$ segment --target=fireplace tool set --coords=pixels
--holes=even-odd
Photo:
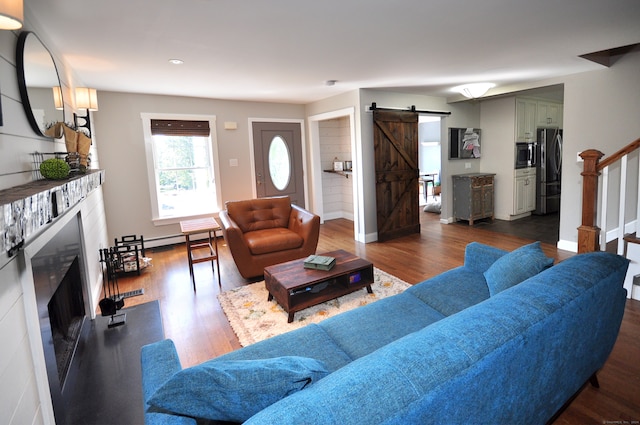
[[[117,277],[118,270],[123,270],[122,259],[117,249],[111,248],[100,249],[100,261],[105,265],[103,268],[103,286],[104,298],[100,300],[99,305],[102,316],[111,316],[108,323],[108,328],[124,325],[126,321],[126,313],[117,313],[124,305],[124,295],[120,294]]]

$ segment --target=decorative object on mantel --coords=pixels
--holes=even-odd
[[[69,164],[65,161],[61,159],[55,158],[51,158],[43,161],[40,165],[39,169],[42,176],[48,179],[58,180],[66,178],[69,174],[70,170]]]
[[[91,144],[91,140],[86,134],[81,131],[77,131],[77,152],[80,156],[80,172],[86,172],[89,162],[89,153]]]
[[[65,158],[70,167],[72,172],[76,171],[85,172],[89,167],[90,161],[90,157],[89,153],[92,142],[90,137],[86,133],[87,129],[80,129],[73,123],[67,123],[58,122],[48,124],[44,135],[55,138],[62,138],[64,135],[66,149],[69,155]]]
[[[44,133],[46,136],[58,139],[63,137],[64,131],[64,123],[60,122],[53,122],[47,124]]]
[[[0,251],[7,251],[9,256],[14,255],[16,250],[33,234],[73,207],[89,195],[89,193],[103,184],[105,172],[104,170],[91,170],[87,174],[72,176],[65,180],[40,180],[0,191]]]

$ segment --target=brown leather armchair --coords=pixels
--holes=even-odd
[[[302,258],[315,253],[319,236],[320,217],[296,205],[292,205],[288,196],[236,201],[229,201],[225,203],[226,209],[219,214],[223,234],[240,274],[246,279],[264,275],[264,267],[296,259]]]

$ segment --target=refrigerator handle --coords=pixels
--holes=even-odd
[[[536,146],[534,143],[530,143],[528,148],[529,152],[529,158],[530,166],[535,167],[537,162],[536,161]]]
[[[562,164],[562,151],[563,146],[562,139],[559,133],[556,136],[555,157],[555,171],[556,173],[560,173],[561,168]]]

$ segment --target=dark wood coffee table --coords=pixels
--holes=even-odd
[[[265,284],[269,293],[268,300],[275,298],[288,314],[288,323],[293,321],[294,313],[314,305],[366,288],[368,293],[373,293],[371,285],[374,281],[373,264],[343,250],[322,253],[321,255],[335,257],[337,264],[329,271],[305,269],[303,265],[305,258],[267,267],[264,269]]]

